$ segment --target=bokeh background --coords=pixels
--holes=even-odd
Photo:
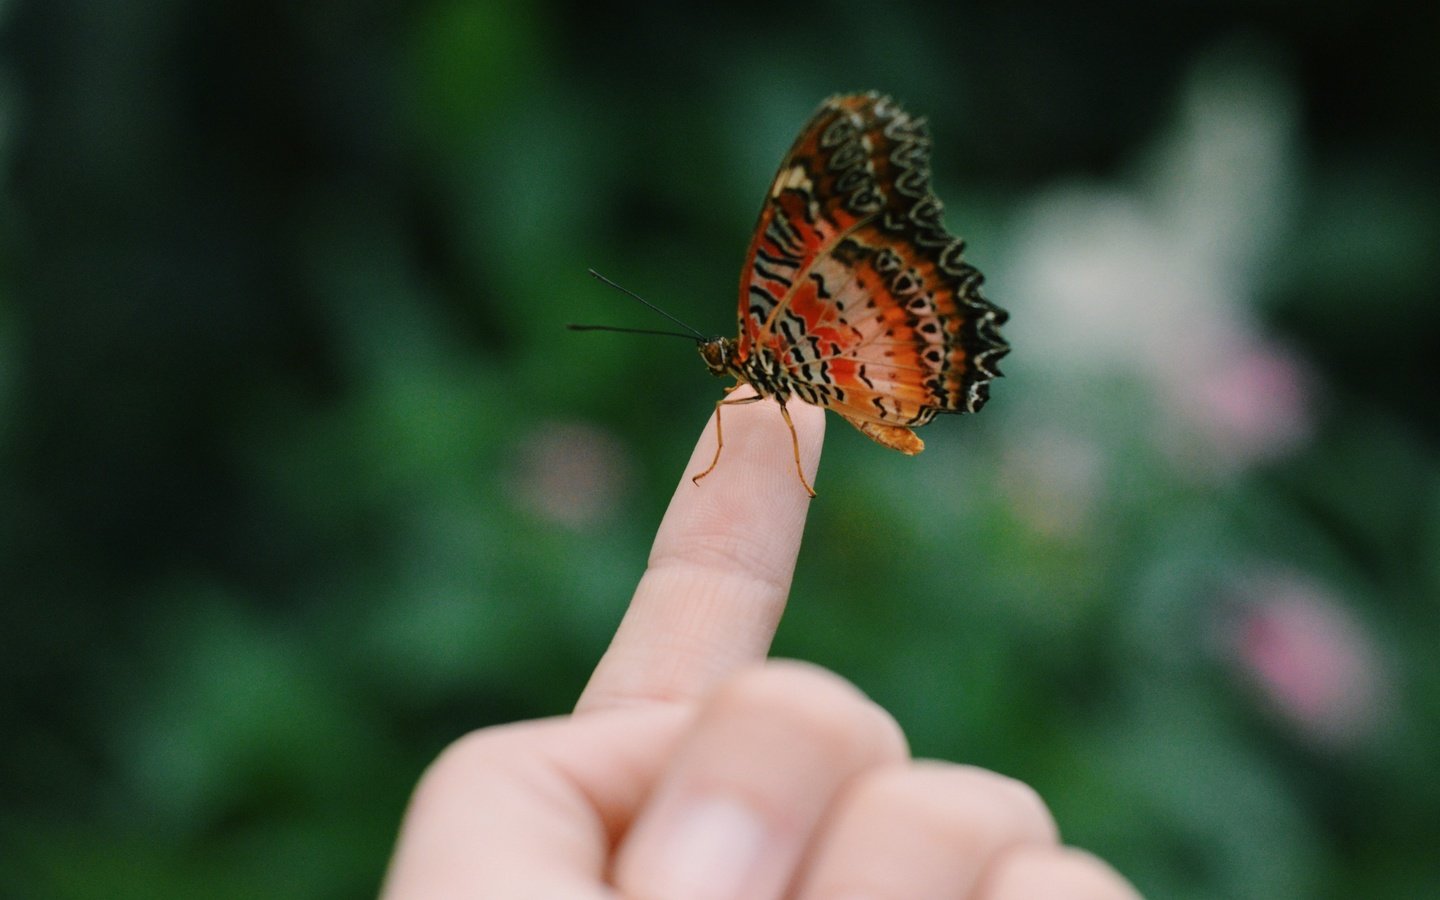
[[[1070,841],[1106,856],[1152,897],[1423,897],[1440,891],[1440,296],[1439,6],[1404,2],[964,3],[627,4],[340,0],[9,0],[0,5],[0,774],[0,895],[19,898],[360,897],[375,893],[409,789],[433,755],[470,728],[568,710],[621,614],[665,505],[720,387],[682,341],[565,332],[567,320],[654,327],[649,313],[584,276],[592,265],[711,332],[732,333],[738,268],[763,191],[796,130],[824,95],[877,87],[932,120],[936,187],[995,300],[1011,310],[1013,352],[985,413],[932,425],[925,455],[907,460],[834,421],[778,651],[836,669],[895,712],[918,753],[981,764],[1032,782],[1052,803]]]

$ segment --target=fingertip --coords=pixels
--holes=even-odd
[[[813,482],[818,470],[825,430],[824,409],[791,397],[783,407],[774,398],[754,399],[757,393],[750,385],[742,385],[717,404],[699,438],[687,468],[689,476],[680,483],[682,493],[688,485],[699,488],[720,484],[720,490],[760,493],[772,501],[792,499],[793,492],[777,493],[788,485],[798,487],[804,495],[804,482]],[[698,482],[691,481],[696,474],[705,472],[713,461],[716,465]],[[800,470],[796,468],[797,454]]]
[[[651,568],[678,563],[699,564],[748,573],[788,586],[810,500],[806,485],[814,482],[822,449],[825,424],[824,410],[791,398],[784,410],[772,399],[743,402],[756,395],[750,386],[743,385],[722,401],[701,434],[658,533],[650,559]]]
[[[871,738],[864,752],[877,762],[892,763],[909,759],[909,746],[905,734],[893,716],[852,682],[829,670],[810,662],[788,659],[772,659],[737,673],[706,701],[710,707],[750,710],[773,709],[782,711],[778,718],[804,721],[809,734],[818,735],[815,743],[836,746],[846,741],[845,735],[865,734]]]

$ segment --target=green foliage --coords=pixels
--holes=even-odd
[[[706,331],[730,331],[740,253],[773,166],[814,104],[826,93],[879,87],[932,119],[937,187],[997,302],[1011,309],[1013,354],[984,414],[927,428],[927,453],[905,460],[834,421],[778,652],[835,668],[895,713],[919,754],[984,764],[1033,783],[1053,805],[1070,841],[1109,858],[1153,897],[1412,897],[1434,892],[1440,695],[1440,464],[1436,369],[1440,149],[1416,112],[1435,103],[1434,30],[1404,8],[1198,5],[1163,23],[1121,5],[972,9],[935,3],[752,9],[473,2],[250,3],[0,3],[0,156],[8,172],[0,205],[0,702],[7,747],[0,769],[0,895],[32,897],[344,897],[374,894],[411,786],[442,747],[473,727],[566,711],[617,624],[671,490],[718,389],[685,343],[565,332],[566,321],[654,324],[583,274],[592,264]]]

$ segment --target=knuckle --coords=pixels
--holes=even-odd
[[[445,806],[459,793],[469,793],[483,788],[485,779],[493,773],[513,770],[518,759],[518,733],[513,729],[502,726],[473,731],[452,742],[424,770],[410,798],[409,810],[412,815],[436,806]]]
[[[997,898],[1020,898],[1054,895],[1058,893],[1088,900],[1140,900],[1140,895],[1130,883],[1106,863],[1086,851],[1069,847],[1025,847],[1012,850],[998,860],[987,879],[985,895]]]
[[[495,754],[495,739],[483,729],[469,733],[448,745],[423,771],[412,796],[411,807],[425,805],[431,797],[447,793],[452,785],[463,777],[464,773],[483,767],[484,763]]]
[[[707,580],[734,581],[741,586],[742,595],[753,592],[755,588],[768,593],[787,593],[790,580],[788,567],[775,559],[774,545],[747,533],[736,533],[732,523],[724,519],[694,522],[691,530],[668,544],[663,551],[652,557],[648,565],[651,570],[675,568],[701,575]]]
[[[1054,843],[1059,835],[1050,811],[1033,788],[1015,779],[970,766],[925,761],[875,770],[856,789],[856,804],[874,809],[901,810],[926,822],[927,828],[946,835],[948,840],[969,845],[978,841],[999,845],[1015,843]]]
[[[892,717],[847,681],[828,671],[806,663],[790,662],[773,662],[740,672],[719,690],[714,700],[715,706],[725,714],[762,717],[776,722],[777,726],[796,733],[800,739],[847,747],[868,762],[882,762],[905,758],[908,754],[903,733]]]
[[[1059,835],[1058,827],[1048,806],[1034,788],[1025,782],[990,771],[971,768],[969,772],[990,796],[994,806],[1007,812],[1016,829],[1022,836],[1051,843],[1058,841]]]

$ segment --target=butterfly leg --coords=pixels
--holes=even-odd
[[[715,413],[717,440],[715,455],[710,464],[704,471],[692,476],[692,483],[696,484],[713,471],[718,463],[723,445],[723,433],[721,413],[722,407],[728,405],[737,405],[755,402],[762,399],[758,394],[738,399],[723,399],[716,402],[715,407]],[[727,394],[739,385],[738,384],[726,389]]]
[[[808,482],[803,471],[799,452],[798,437],[788,410],[783,402],[780,405],[780,410],[790,432],[792,440],[792,446],[796,468],[800,481],[810,498],[815,498],[817,494]]]

